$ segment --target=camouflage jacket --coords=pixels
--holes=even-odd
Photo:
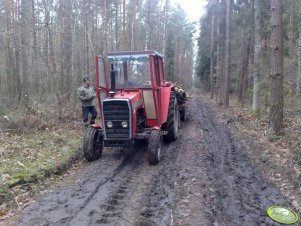
[[[93,100],[94,99],[96,95],[94,90],[92,86],[86,87],[82,85],[82,86],[78,88],[77,95],[81,102],[83,107],[92,106],[94,105]]]

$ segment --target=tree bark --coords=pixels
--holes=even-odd
[[[271,92],[270,101],[269,123],[268,130],[268,135],[278,135],[282,134],[283,126],[283,9],[282,0],[271,0],[271,26],[270,49],[270,71],[269,75],[270,79],[270,94]]]
[[[289,55],[291,59],[294,59],[294,48],[295,50],[294,45],[294,19],[293,15],[294,17],[293,10],[295,9],[292,9],[291,14],[289,16],[289,26],[288,24],[289,30],[288,35],[289,47],[288,45],[289,49]]]
[[[22,89],[24,96],[25,105],[29,105],[29,82],[28,63],[28,54],[27,47],[28,43],[27,34],[27,28],[26,30],[28,23],[29,16],[28,18],[28,13],[30,9],[29,1],[21,1],[21,19],[20,23],[21,27],[21,60],[22,80]]]
[[[45,24],[46,28],[44,34],[44,42],[43,46],[44,50],[44,57],[46,65],[48,69],[46,73],[45,71],[45,78],[44,78],[45,87],[44,91],[48,91],[48,93],[52,93],[53,89],[52,83],[51,79],[49,75],[51,74],[51,67],[49,63],[50,55],[49,57],[50,41],[49,37],[50,33],[50,10],[48,5],[46,1],[43,1],[44,11]],[[47,82],[45,82],[46,79]]]
[[[260,27],[260,7],[259,9],[260,0],[255,0],[254,2],[255,16],[255,20],[254,46],[254,55],[253,76],[253,80],[254,78],[253,87],[253,98],[252,109],[253,113],[257,115],[260,111],[259,96],[260,73],[260,65],[261,59],[260,61],[261,55],[261,48]]]
[[[102,23],[104,31],[104,51],[106,55],[108,51],[108,23],[107,6],[107,0],[104,0],[103,3],[104,12],[103,15],[103,23]]]
[[[241,33],[241,37],[240,52],[240,56],[238,68],[239,81],[238,92],[238,101],[240,102],[242,98],[243,86],[243,77],[245,76],[243,70],[245,58],[244,59],[245,53],[245,32],[244,29]]]
[[[121,29],[122,27],[121,32],[120,49],[122,51],[124,51],[126,46],[126,32],[125,34],[126,30],[126,3],[125,1],[127,0],[121,0],[122,8],[122,14],[121,18],[122,18],[121,26],[122,24]]]
[[[214,85],[213,70],[214,66],[213,62],[214,56],[213,57],[214,53],[213,51],[214,47],[214,36],[215,20],[215,16],[213,13],[212,17],[211,26],[211,36],[210,53],[210,80],[211,86],[210,84],[211,88],[210,87],[211,91],[211,99],[213,99],[214,93]]]
[[[58,103],[58,109],[59,119],[62,120],[62,112],[63,98],[69,100],[70,98],[72,79],[71,75],[72,55],[72,15],[71,17],[72,11],[72,0],[60,0],[59,14],[60,28],[60,54],[61,58],[60,61],[60,79],[57,80],[58,84],[57,87],[58,89],[56,94]]]
[[[227,107],[229,106],[229,102],[230,84],[230,26],[231,20],[232,0],[226,0],[226,30],[225,49],[225,59],[224,78],[224,95],[223,104],[226,108]]]
[[[217,79],[216,84],[215,90],[216,88],[216,103],[218,103],[218,89],[220,88],[221,84],[220,79],[221,81],[221,76],[222,74],[220,70],[220,40],[219,42],[220,36],[220,16],[218,12],[217,17],[217,21],[216,40],[217,38],[216,47],[216,75]],[[218,7],[220,3],[219,4],[219,0],[218,1]]]
[[[90,56],[89,39],[89,29],[89,13],[88,11],[89,7],[89,3],[90,2],[86,1],[84,3],[84,15],[85,33],[85,60],[86,58],[85,67],[85,71],[86,75],[89,75],[90,71]]]
[[[33,82],[35,93],[39,94],[40,90],[40,78],[38,73],[37,60],[37,34],[35,24],[36,26],[35,9],[35,0],[31,0],[31,11],[32,29],[32,40],[33,44],[32,49],[32,59],[31,57],[32,63],[32,73],[34,80]]]
[[[249,68],[249,57],[250,53],[251,41],[250,34],[248,34],[247,44],[246,51],[244,57],[243,71],[242,86],[241,103],[241,107],[244,107],[245,103],[245,95],[247,87],[247,80]]]
[[[15,81],[11,79],[12,71],[12,66],[13,58],[12,60],[13,55],[11,49],[12,51],[12,45],[11,40],[12,34],[11,36],[12,31],[11,20],[11,4],[10,0],[6,0],[6,33],[7,31],[6,38],[6,77],[8,88],[9,93],[11,98],[13,97],[15,93],[14,94]]]
[[[219,42],[218,40],[219,48],[219,66],[220,64],[219,71],[220,75],[219,84],[219,90],[218,105],[223,105],[224,89],[224,74],[225,50],[225,24],[226,16],[225,12],[226,12],[225,8],[226,8],[225,0],[221,0],[220,4],[219,5],[219,16],[220,20],[219,27]]]
[[[298,45],[298,64],[297,81],[296,94],[297,96],[301,94],[301,28],[299,28],[299,32]]]
[[[132,3],[132,10],[131,14],[132,12],[131,24],[131,28],[130,32],[131,31],[130,35],[131,39],[130,44],[130,49],[131,51],[135,50],[134,39],[135,26],[136,20],[136,12],[137,14],[136,9],[137,5],[136,4],[136,0],[133,0]]]

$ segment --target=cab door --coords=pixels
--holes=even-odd
[[[159,120],[161,125],[167,121],[169,106],[170,97],[171,91],[171,87],[169,86],[165,86],[164,81],[165,83],[164,67],[163,58],[159,57],[157,57],[157,62],[156,66],[157,70],[157,83],[159,87],[159,100],[160,118]]]
[[[109,96],[108,95],[109,90],[108,89],[106,78],[105,61],[103,57],[101,56],[97,56],[96,59],[96,88],[98,100],[99,108],[100,106],[100,111],[102,110],[101,107],[101,100],[102,100]]]

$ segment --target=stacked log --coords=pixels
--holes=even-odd
[[[174,89],[177,99],[178,103],[180,106],[185,104],[186,101],[190,98],[192,98],[189,95],[180,85],[176,84],[174,85]]]

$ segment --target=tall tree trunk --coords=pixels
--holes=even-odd
[[[14,84],[16,81],[13,79],[11,79],[12,73],[12,61],[13,63],[12,54],[12,46],[11,39],[12,35],[11,34],[12,30],[11,23],[11,2],[10,0],[6,0],[6,30],[7,34],[6,39],[6,78],[8,87],[7,91],[9,92],[11,99],[14,95],[14,89],[15,85]]]
[[[51,91],[51,84],[49,74],[50,70],[49,59],[49,40],[48,27],[50,26],[49,9],[49,8],[46,1],[43,1],[44,18],[45,28],[46,28],[43,34],[43,46],[42,44],[43,50],[43,58],[45,59],[45,63],[47,67],[47,72],[46,70],[43,74],[43,79],[41,79],[41,83],[42,82],[44,87],[43,91],[46,93],[50,93]]]
[[[54,81],[51,86],[52,86],[50,91],[53,91],[58,92],[57,90],[58,88],[56,84],[57,84],[58,76],[58,69],[56,60],[55,55],[55,51],[54,38],[52,34],[51,28],[48,25],[47,30],[48,30],[49,48],[49,57],[50,69],[52,81]]]
[[[32,49],[32,59],[31,57],[32,63],[32,74],[34,79],[33,83],[35,92],[36,93],[38,94],[40,90],[39,83],[40,85],[40,78],[38,74],[37,59],[37,34],[35,24],[36,26],[35,9],[35,0],[31,0],[31,7],[32,33],[32,40],[33,44]]]
[[[134,39],[135,26],[136,20],[136,6],[137,8],[136,4],[136,0],[133,0],[132,3],[132,11],[131,26],[131,31],[130,29],[131,33],[130,35],[131,39],[130,44],[130,49],[131,51],[135,50]]]
[[[283,128],[283,9],[282,0],[271,0],[271,23],[270,52],[270,94],[271,92],[270,101],[270,109],[269,118],[268,135],[281,135]]]
[[[21,71],[20,54],[21,50],[20,43],[20,24],[19,26],[20,20],[20,11],[19,13],[20,7],[20,2],[18,1],[16,1],[14,5],[14,11],[13,15],[14,19],[14,30],[13,35],[14,33],[14,44],[15,48],[14,55],[14,68],[13,72],[14,82],[14,92],[13,92],[15,96],[18,96],[18,100],[17,107],[22,97],[21,82]]]
[[[290,59],[294,59],[294,48],[295,50],[294,45],[294,20],[293,15],[295,14],[291,13],[289,16],[289,26],[288,24],[289,30],[288,35],[289,47],[288,45],[289,49],[289,55]],[[292,10],[293,12],[293,9]]]
[[[23,90],[25,104],[28,105],[29,103],[29,82],[28,63],[28,53],[27,48],[28,44],[27,33],[28,17],[28,13],[30,9],[30,6],[28,1],[21,1],[21,19],[20,23],[21,27],[21,55],[22,83],[22,92]]]
[[[261,48],[260,29],[260,7],[259,9],[260,0],[255,0],[254,2],[255,16],[255,28],[254,41],[255,39],[254,46],[254,57],[253,76],[254,81],[253,84],[253,97],[252,110],[254,114],[258,115],[260,110],[259,97],[259,92],[260,76]]]
[[[121,25],[121,29],[122,27],[121,32],[120,49],[120,50],[124,51],[126,48],[126,32],[125,34],[126,30],[126,3],[125,1],[127,0],[121,0],[122,8],[122,17],[121,15],[122,21]]]
[[[298,42],[298,66],[297,81],[296,94],[297,96],[301,94],[301,28],[299,28],[299,32],[297,33],[299,33]]]
[[[167,33],[168,35],[167,28],[168,19],[169,5],[169,0],[165,0],[164,11],[163,9],[164,19],[164,24],[163,39],[163,54],[165,57],[165,52],[167,48],[166,43],[167,45]]]
[[[108,51],[108,21],[107,4],[108,4],[107,0],[104,0],[103,3],[104,12],[103,15],[103,23],[102,23],[104,31],[104,52],[107,53]]]
[[[230,26],[231,22],[232,0],[226,0],[226,30],[225,49],[225,59],[224,78],[224,98],[223,103],[225,107],[228,107],[229,106],[229,102],[230,84]]]
[[[224,89],[224,72],[225,66],[224,68],[225,56],[225,32],[225,27],[226,13],[225,15],[226,9],[225,11],[226,7],[225,1],[227,0],[221,0],[220,4],[219,5],[219,13],[220,17],[219,30],[219,42],[218,40],[220,52],[219,56],[220,62],[220,66],[219,70],[220,72],[219,91],[218,105],[223,105]]]
[[[60,22],[60,53],[61,57],[60,62],[60,78],[58,81],[58,91],[56,95],[58,102],[58,107],[59,119],[62,120],[62,110],[63,100],[65,99],[69,100],[70,98],[72,80],[71,76],[72,54],[72,16],[71,18],[72,10],[72,0],[60,0],[59,16]]]
[[[85,71],[86,75],[89,75],[90,71],[90,56],[89,39],[89,14],[88,10],[89,8],[89,3],[87,0],[84,4],[84,10],[85,10],[84,14],[85,34],[85,60],[86,58],[85,65]]]
[[[214,36],[215,20],[215,16],[213,13],[212,17],[211,26],[211,36],[210,53],[210,81],[211,85],[210,83],[211,89],[210,87],[211,91],[211,99],[213,99],[214,91],[214,85],[213,70],[214,66],[213,62],[214,56],[213,57],[214,53],[213,51],[214,47]]]
[[[245,33],[244,29],[241,33],[241,38],[240,51],[240,56],[238,70],[239,79],[238,92],[238,101],[240,102],[242,98],[243,88],[243,80],[245,75],[244,74],[243,70],[245,58],[244,59],[245,53]]]
[[[216,78],[217,76],[216,83],[216,88],[215,86],[216,94],[216,104],[218,101],[218,91],[221,85],[221,81],[220,83],[222,72],[220,70],[220,16],[218,12],[217,17],[217,21],[216,40],[217,38],[216,47]],[[220,4],[218,0],[218,5]]]
[[[242,86],[241,103],[241,107],[244,107],[245,103],[245,95],[247,87],[247,82],[249,67],[249,57],[250,53],[251,41],[250,34],[248,34],[247,44],[245,53],[244,57],[243,72],[242,70],[243,75],[242,82]]]

